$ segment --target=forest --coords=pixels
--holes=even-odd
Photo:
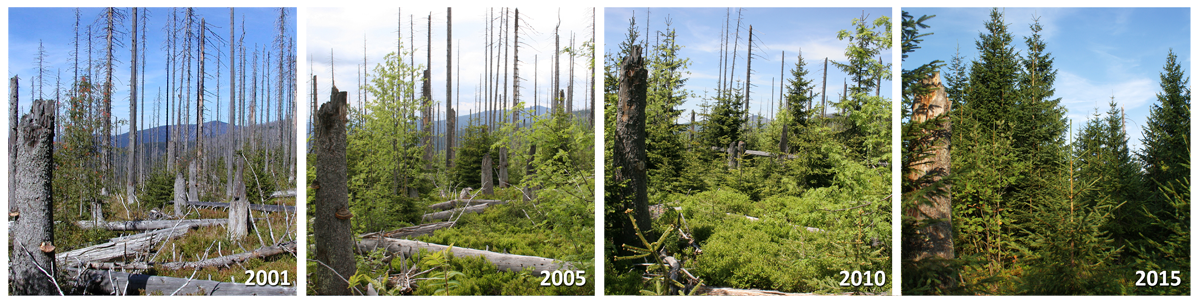
[[[14,8],[10,10],[10,54],[9,205],[9,293],[15,295],[296,295],[295,149],[295,8],[104,8]],[[14,57],[29,52],[36,56]]]
[[[1133,148],[1129,132],[1139,132],[1116,97],[1107,98],[1104,110],[1097,109],[1084,121],[1068,120],[1064,89],[1055,57],[1047,49],[1055,49],[1061,54],[1089,44],[1055,45],[1037,16],[1025,23],[1031,34],[1016,42],[1005,12],[994,7],[975,41],[978,58],[955,57],[927,62],[904,62],[902,119],[902,288],[905,295],[1186,295],[1190,293],[1190,90],[1185,69],[1187,51],[1151,48],[1162,61],[1157,90],[1148,105],[1149,114],[1141,128],[1141,148]],[[936,29],[926,23],[950,16],[912,15],[905,9],[902,24],[903,58],[922,52],[922,43],[937,38]],[[1099,18],[1100,11],[1089,11],[1089,16]],[[1156,277],[1138,276],[1137,270]]]
[[[727,295],[884,294],[890,292],[892,237],[891,100],[880,94],[884,81],[890,81],[891,64],[881,61],[891,53],[891,20],[886,14],[878,17],[857,9],[838,14],[820,9],[807,13],[836,16],[840,27],[810,39],[833,41],[843,57],[806,59],[810,49],[784,50],[777,58],[769,45],[805,45],[795,37],[767,35],[777,20],[761,17],[742,17],[756,12],[740,9],[724,9],[725,21],[705,17],[718,44],[699,46],[717,49],[718,64],[709,64],[710,70],[693,67],[701,59],[684,57],[682,40],[695,33],[678,35],[674,17],[698,14],[700,10],[680,10],[676,14],[638,10],[622,24],[609,21],[609,26],[625,28],[622,40],[607,39],[618,48],[605,54],[604,111],[605,123],[605,294],[610,295]],[[768,56],[780,59],[779,90],[770,85],[771,94],[753,93],[752,89],[767,91],[766,83],[750,84],[752,72],[770,76],[775,66],[759,67]],[[839,92],[825,90],[830,67],[844,73],[849,79]],[[715,88],[701,92],[688,89],[695,74],[714,75]],[[868,283],[842,284],[844,271],[869,276]],[[767,102],[773,115],[752,114],[752,102]],[[699,112],[683,110],[688,102],[700,103]],[[797,14],[804,10],[786,10],[785,14]],[[630,10],[610,9],[609,14]]]
[[[593,295],[595,202],[593,94],[594,10],[491,8],[473,10],[400,8],[394,12],[315,10],[310,40],[332,42],[328,62],[313,68],[342,79],[322,80],[323,75],[311,75],[312,118],[308,146],[308,259],[307,295]],[[359,28],[340,22],[319,23],[322,18],[344,14],[397,22],[370,26],[381,29]],[[346,48],[337,37],[364,35],[361,61],[339,60],[336,54],[357,54],[354,44]],[[357,86],[336,86],[346,80],[344,62],[352,62]],[[462,100],[463,76],[480,78],[476,85],[467,82],[468,100]],[[444,84],[444,95],[433,92]],[[371,45],[387,47],[378,53]],[[317,93],[328,86],[328,95]]]

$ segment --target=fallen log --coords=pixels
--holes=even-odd
[[[480,213],[484,211],[488,206],[507,203],[505,202],[498,202],[500,203],[487,204],[471,206],[426,214],[422,216],[423,222],[426,222],[440,220],[446,220],[454,216],[465,212]]]
[[[270,194],[270,198],[275,198],[292,197],[296,197],[296,190],[294,189],[288,189],[290,190],[281,191],[277,191],[273,192]]]
[[[85,270],[75,282],[78,289],[83,289],[86,294],[105,295],[119,294],[124,295],[147,295],[152,294],[173,295],[261,296],[293,296],[297,294],[295,287],[273,286],[248,286],[244,283],[222,282],[207,280],[196,280],[185,278],[133,274],[113,271],[95,270]],[[294,281],[285,281],[293,285]]]
[[[808,293],[789,293],[770,290],[748,289],[741,289],[721,287],[716,287],[703,286],[697,291],[697,294],[701,295],[718,296],[811,296],[816,294]]]
[[[508,202],[501,200],[490,200],[474,199],[476,200],[468,199],[455,199],[444,202],[434,204],[429,206],[430,208],[438,210],[447,210],[453,208],[469,206],[475,205],[490,204],[502,204]]]
[[[450,252],[456,257],[469,257],[482,256],[502,270],[506,270],[516,272],[528,267],[533,268],[533,276],[540,276],[542,271],[549,271],[570,269],[575,267],[567,262],[541,257],[499,253],[460,247],[453,247]],[[401,254],[407,258],[417,254],[421,248],[429,252],[444,251],[448,246],[417,241],[375,237],[358,240],[357,247],[360,254],[379,248],[385,248],[389,253]]]
[[[113,231],[135,231],[152,230],[177,227],[178,226],[208,226],[226,224],[228,220],[224,219],[190,219],[186,220],[147,220],[98,222],[96,221],[77,221],[75,224],[79,227],[85,229],[105,229]]]
[[[360,235],[360,238],[379,237],[403,239],[404,238],[413,238],[425,235],[431,234],[436,230],[454,226],[454,222],[436,222],[432,223],[406,227],[386,232],[377,232]]]
[[[291,212],[295,212],[295,206],[277,205],[250,204],[250,209],[253,210],[267,212],[278,212],[282,211]],[[203,207],[224,208],[228,208],[230,203],[212,202],[192,201],[188,201],[186,205]]]
[[[187,268],[192,268],[225,267],[237,263],[245,262],[247,260],[272,256],[290,252],[295,253],[296,241],[289,242],[260,248],[250,252],[214,258],[193,262],[182,262],[152,263],[146,262],[126,263],[104,262],[94,262],[88,263],[87,268],[92,269],[100,269],[111,270],[115,269],[136,270],[146,270],[152,268],[157,265],[164,269],[171,270],[177,270]]]
[[[110,239],[109,242],[65,252],[56,255],[56,260],[63,268],[65,264],[82,264],[99,261],[106,261],[122,257],[129,256],[148,250],[154,245],[183,235],[190,231],[194,226],[181,226]]]

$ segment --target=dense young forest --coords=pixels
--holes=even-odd
[[[1142,129],[1141,150],[1130,149],[1128,131],[1139,131],[1126,125],[1125,113],[1111,98],[1106,111],[1096,113],[1074,132],[1055,91],[1057,70],[1042,34],[1042,24],[1035,18],[1029,25],[1032,34],[1016,44],[1002,11],[994,9],[975,43],[980,55],[974,59],[952,57],[948,66],[939,61],[907,63],[903,72],[903,151],[902,287],[905,294],[954,294],[1109,295],[1132,294],[1189,294],[1190,285],[1190,137],[1190,92],[1187,74],[1173,50],[1162,49],[1163,63],[1156,100]],[[935,16],[912,16],[905,10],[903,17],[903,57],[919,51],[921,42],[934,36],[926,22]],[[1165,284],[1177,277],[1172,287],[1137,287],[1141,277],[1134,272],[1144,270]]]
[[[750,116],[750,77],[754,60],[763,57],[765,41],[793,42],[787,37],[759,36],[760,20],[742,19],[742,9],[730,10],[721,27],[720,62],[718,71],[691,69],[692,59],[680,56],[681,45],[670,15],[661,23],[640,20],[641,14],[629,19],[617,53],[606,53],[605,70],[605,293],[612,295],[766,295],[786,293],[879,294],[890,290],[891,264],[891,100],[879,95],[881,81],[890,79],[891,67],[878,59],[891,53],[891,22],[887,16],[846,18],[849,26],[830,38],[845,42],[845,61],[826,60],[830,65],[811,67],[799,52],[787,57],[790,72],[773,102],[778,110],[772,118]],[[825,97],[823,70],[832,67],[848,73],[850,80],[835,99]],[[704,98],[684,87],[693,71],[720,75],[715,91],[705,92]],[[871,276],[873,283],[844,287],[842,270]],[[688,114],[682,108],[685,102],[700,99],[701,111]],[[644,35],[642,25],[656,28],[652,36]]]
[[[589,295],[594,293],[594,132],[591,90],[574,84],[592,86],[592,28],[558,28],[563,19],[553,10],[496,9],[416,11],[402,7],[396,15],[394,48],[381,57],[362,58],[374,62],[374,68],[362,69],[361,93],[352,99],[344,88],[333,86],[328,97],[316,95],[317,85],[332,85],[313,74],[313,125],[308,158],[308,295]],[[484,66],[479,82],[474,88],[474,100],[461,100],[462,67]],[[445,95],[433,94],[433,86],[445,84]],[[434,35],[435,27],[445,27],[445,40]],[[445,41],[445,57],[432,51]],[[576,34],[590,37],[585,40],[565,39]],[[553,64],[537,65],[537,55]],[[464,24],[480,24],[485,29],[465,28]],[[481,52],[487,55],[480,57],[458,55]],[[554,28],[535,28],[533,24],[550,24]],[[594,19],[594,10],[582,15]]]
[[[23,32],[13,41],[39,40],[36,57],[9,60],[14,71],[34,60],[36,71],[23,79],[13,73],[10,83],[9,259],[12,294],[172,295],[177,294],[294,295],[296,261],[294,191],[295,162],[293,117],[295,93],[294,9],[142,8],[11,9],[10,29]],[[71,24],[46,24],[46,20],[71,20]],[[250,286],[260,274],[266,286]],[[31,17],[39,30],[25,30]],[[27,37],[29,32],[47,36]]]

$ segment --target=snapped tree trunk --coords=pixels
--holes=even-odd
[[[56,274],[53,219],[53,192],[51,184],[53,177],[53,143],[56,111],[53,100],[35,100],[32,105],[30,113],[23,116],[19,122],[17,143],[19,146],[15,155],[18,164],[16,170],[16,187],[10,190],[16,192],[16,218],[10,252],[10,283],[14,294],[29,295],[56,295],[60,293],[54,282]]]
[[[330,101],[321,105],[318,114],[315,147],[317,151],[316,178],[313,182],[316,199],[316,215],[314,226],[315,259],[324,265],[317,266],[316,277],[317,293],[325,295],[350,295],[347,281],[355,272],[355,261],[352,249],[353,244],[350,220],[352,216],[348,208],[348,198],[346,156],[347,93],[333,87]]]
[[[952,211],[950,186],[939,182],[950,173],[950,156],[949,149],[950,143],[951,123],[945,114],[949,112],[952,105],[941,83],[940,73],[935,73],[931,79],[922,79],[920,84],[933,88],[930,94],[919,96],[913,106],[913,122],[919,123],[934,119],[944,119],[939,124],[939,129],[931,132],[925,132],[923,137],[919,139],[918,144],[932,146],[933,154],[931,158],[917,163],[907,178],[912,181],[919,181],[918,187],[923,188],[937,184],[944,184],[942,189],[927,197],[931,203],[920,203],[914,208],[906,209],[907,214],[919,220],[936,220],[919,230],[918,248],[913,257],[917,260],[932,257],[951,259],[955,258],[952,229]]]
[[[187,204],[186,187],[182,172],[177,171],[174,184],[174,204],[175,216],[182,217],[184,212],[184,208]]]
[[[647,195],[646,150],[645,116],[647,85],[647,74],[641,46],[632,46],[629,57],[625,57],[621,65],[617,109],[617,116],[615,120],[616,137],[614,152],[614,166],[621,167],[614,173],[614,181],[618,184],[624,184],[620,188],[617,199],[619,204],[618,213],[631,209],[637,222],[637,227],[644,231],[649,231],[650,224]],[[633,225],[621,219],[623,243],[636,243],[637,236]]]
[[[181,226],[132,235],[114,238],[105,243],[100,244],[65,252],[56,256],[56,260],[60,264],[82,265],[90,262],[105,261],[123,257],[136,255],[148,250],[155,245],[184,235],[196,226],[191,225]]]
[[[246,187],[243,181],[244,161],[240,158],[236,158],[234,178],[231,180],[233,188],[233,193],[228,211],[228,222],[227,227],[229,239],[238,242],[248,234],[249,227],[251,223],[249,215],[250,209],[250,205],[246,195]]]
[[[491,158],[490,153],[486,153],[482,159],[481,170],[481,187],[484,195],[494,195],[493,186],[493,181],[492,174],[493,164]]]
[[[199,188],[198,165],[198,160],[194,160],[189,162],[188,169],[188,183],[189,181],[188,190],[188,201],[199,201]]]

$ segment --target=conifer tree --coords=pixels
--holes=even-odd
[[[1177,60],[1177,56],[1173,51],[1169,51],[1167,60],[1160,75],[1160,86],[1162,90],[1157,96],[1157,103],[1152,105],[1150,115],[1143,129],[1143,141],[1145,145],[1139,156],[1144,166],[1147,188],[1156,191],[1163,186],[1172,186],[1189,179],[1190,169],[1181,165],[1190,158],[1190,90],[1186,74]],[[1163,199],[1161,193],[1150,196],[1159,202]],[[1186,196],[1189,190],[1177,189]]]

